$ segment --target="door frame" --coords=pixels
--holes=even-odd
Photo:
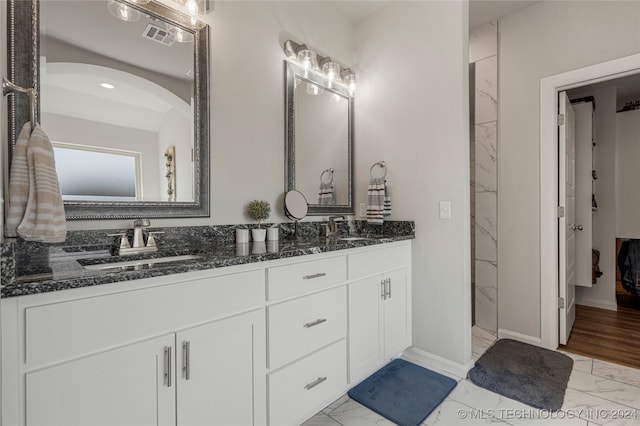
[[[640,73],[640,53],[616,59],[540,79],[540,253],[540,306],[541,346],[554,350],[558,348],[559,340],[559,321],[558,296],[559,274],[558,219],[557,215],[558,199],[558,159],[557,146],[558,142],[557,119],[558,93],[561,91]]]

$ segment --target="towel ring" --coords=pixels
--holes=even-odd
[[[333,184],[334,170],[333,168],[330,168],[326,169],[321,173],[320,180],[322,183]],[[330,174],[330,178],[329,182],[325,182],[324,183],[323,178],[326,173],[328,173]]]
[[[370,169],[370,177],[373,178],[374,178],[373,173],[372,175],[373,170],[376,166],[380,167],[384,169],[384,174],[380,178],[384,179],[385,177],[386,179],[387,172],[387,168],[386,164],[384,160],[380,161],[379,161],[373,164]]]

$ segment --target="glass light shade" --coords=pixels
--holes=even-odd
[[[318,95],[324,92],[324,90],[319,86],[315,84],[311,83],[307,83],[306,90],[307,94],[312,95]]]
[[[322,71],[325,75],[328,81],[328,85],[330,88],[334,81],[340,81],[340,64],[330,61],[325,63],[324,63],[322,67]]]
[[[138,21],[140,18],[140,12],[126,5],[115,0],[111,0],[108,5],[108,9],[111,14],[121,20],[131,22]]]
[[[185,4],[186,7],[188,12],[191,16],[194,16],[198,14],[198,5],[196,1],[197,0],[187,0]]]
[[[347,87],[350,95],[353,96],[355,92],[356,86],[356,78],[355,74],[352,73],[345,76],[343,82]]]
[[[316,62],[316,58],[314,52],[308,49],[303,49],[298,52],[297,58],[300,63],[306,72],[306,71],[317,68]]]

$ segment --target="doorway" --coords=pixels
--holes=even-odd
[[[608,81],[640,73],[640,54],[630,56],[545,78],[541,80],[540,93],[540,153],[541,221],[540,225],[541,257],[541,345],[549,349],[557,349],[559,340],[559,288],[558,205],[558,192],[557,111],[558,93],[562,91]],[[554,169],[556,173],[549,173]]]

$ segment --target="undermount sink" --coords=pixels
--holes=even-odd
[[[177,262],[202,258],[202,255],[180,255],[176,256],[169,256],[157,258],[132,260],[117,262],[96,264],[88,265],[84,265],[84,269],[95,270],[132,267],[162,263],[166,263]]]
[[[366,237],[359,237],[353,236],[355,237],[343,237],[337,238],[342,241],[348,241],[346,242],[353,241],[358,241],[369,240],[372,238]]]

